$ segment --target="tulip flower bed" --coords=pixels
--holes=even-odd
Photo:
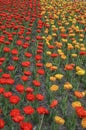
[[[0,0],[0,129],[3,130],[66,130],[82,130],[86,129],[86,67],[86,2],[76,2],[70,1],[66,2],[62,0],[27,0]]]

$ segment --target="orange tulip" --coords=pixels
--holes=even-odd
[[[83,92],[75,91],[74,94],[77,98],[83,98],[84,97],[84,93]]]
[[[64,70],[73,70],[75,65],[73,64],[66,64]]]

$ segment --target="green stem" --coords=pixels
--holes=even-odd
[[[44,113],[42,116],[42,117],[39,128],[39,130],[41,130],[42,125],[44,117]]]

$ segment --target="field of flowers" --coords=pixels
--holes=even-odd
[[[0,130],[82,130],[86,129],[86,2],[78,2],[59,0],[0,0]]]

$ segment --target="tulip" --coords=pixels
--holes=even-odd
[[[85,92],[75,91],[74,94],[77,98],[83,98],[85,96]]]
[[[72,56],[70,57],[76,58],[77,56],[78,55],[74,53],[70,55]]]
[[[56,66],[52,66],[51,65],[50,70],[57,70],[59,68]]]
[[[50,88],[51,91],[54,92],[58,90],[59,88],[60,87],[56,85],[52,85]]]
[[[82,51],[86,51],[86,48],[85,47],[81,47],[80,50]]]
[[[62,54],[64,55],[61,55],[61,58],[64,60],[67,58],[66,55]]]
[[[47,55],[51,55],[51,52],[49,51],[46,52]]]
[[[55,116],[54,119],[54,121],[58,124],[63,125],[65,122],[65,120],[59,116]]]
[[[76,102],[72,102],[72,107],[75,108],[75,107],[82,106],[81,102],[79,101],[74,101]]]
[[[79,45],[75,45],[75,49],[76,48],[80,49],[80,46]]]
[[[76,66],[76,71],[80,71],[82,69],[78,66]]]
[[[84,118],[83,118],[81,122],[81,125],[85,130],[86,126],[86,117]]]
[[[67,81],[64,85],[64,89],[69,90],[73,88],[72,84],[71,84],[68,82]]]
[[[56,79],[61,80],[63,77],[63,75],[61,74],[56,74],[55,77]]]
[[[58,104],[58,100],[55,99],[51,101],[53,102],[50,103],[50,108],[55,108]]]
[[[46,66],[48,68],[52,67],[52,63],[48,63],[50,62],[46,63],[45,67]]]
[[[53,76],[51,76],[50,79],[52,81],[56,81],[56,78]]]
[[[76,74],[81,76],[85,75],[85,70],[82,69],[78,71],[77,70]]]

